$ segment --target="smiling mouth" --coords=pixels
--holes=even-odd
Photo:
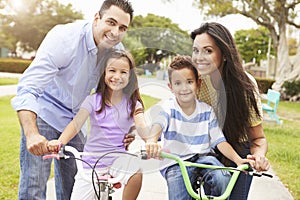
[[[105,36],[108,40],[112,42],[115,42],[119,39],[116,37],[114,37],[108,34],[105,34]]]

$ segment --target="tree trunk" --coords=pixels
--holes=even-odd
[[[291,72],[291,66],[292,66],[289,59],[288,49],[288,45],[286,35],[286,25],[284,24],[279,27],[279,41],[277,55],[277,67],[275,76],[275,80],[276,80],[272,87],[275,90],[280,91],[282,85],[288,78],[288,76]]]

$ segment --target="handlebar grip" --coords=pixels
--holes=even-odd
[[[52,158],[56,158],[58,161],[60,158],[59,154],[53,153],[52,154],[48,154],[43,156],[43,158],[42,156],[43,160]]]
[[[273,175],[265,173],[262,173],[263,176],[266,176],[270,178],[273,178]]]

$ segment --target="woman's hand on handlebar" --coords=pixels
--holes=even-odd
[[[260,171],[265,171],[269,170],[270,166],[269,160],[264,156],[258,155],[247,155],[247,159],[252,160],[256,163],[252,167],[259,172]]]
[[[156,142],[146,142],[145,146],[147,155],[149,159],[150,158],[161,159],[160,156],[160,154],[162,150],[161,145]]]

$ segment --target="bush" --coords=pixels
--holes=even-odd
[[[2,58],[4,59],[0,59],[0,71],[2,72],[19,73],[23,73],[25,71],[32,61],[30,60],[17,59],[9,58]]]
[[[290,96],[294,96],[300,94],[300,78],[299,80],[289,81],[285,81],[283,84],[283,88],[285,89],[285,93]]]
[[[260,92],[266,94],[268,89],[271,89],[272,86],[275,81],[274,79],[264,78],[259,78],[257,77],[255,78],[258,84],[258,85]]]

